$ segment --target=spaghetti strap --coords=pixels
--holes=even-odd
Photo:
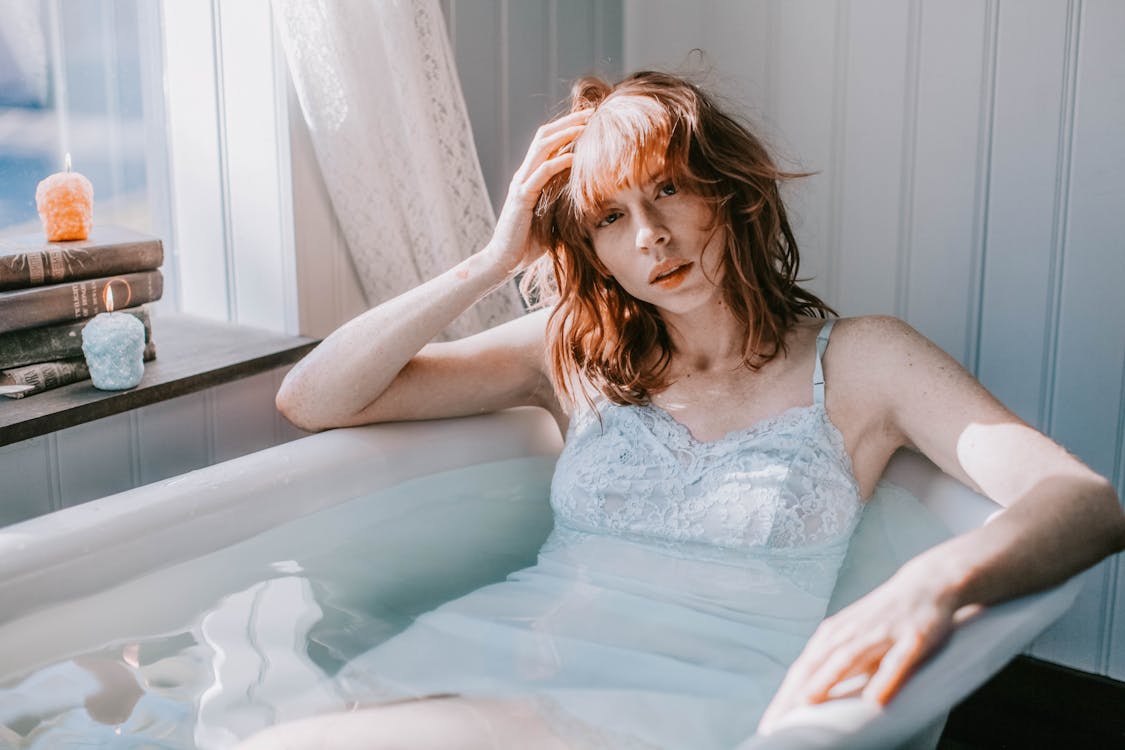
[[[822,362],[822,356],[827,347],[830,334],[836,319],[827,319],[817,335],[816,345],[817,347],[813,384],[814,390],[814,403],[823,405],[824,401],[824,380]]]

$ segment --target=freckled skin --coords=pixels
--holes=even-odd
[[[723,248],[720,234],[709,227],[712,217],[709,207],[702,198],[679,190],[671,181],[659,178],[645,185],[621,188],[606,200],[591,232],[592,243],[599,259],[621,286],[633,297],[657,305],[666,316],[685,313],[704,305],[721,305],[720,289],[711,281],[719,279]],[[670,259],[685,259],[694,263],[687,278],[673,290],[665,290],[648,282],[655,265]]]

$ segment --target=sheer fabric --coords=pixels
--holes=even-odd
[[[482,176],[444,22],[436,0],[332,2],[328,0],[273,0],[274,17],[323,177],[369,305],[374,305],[425,282],[484,246],[490,239],[495,220]],[[450,326],[446,333],[454,338],[472,334],[523,313],[514,285],[508,285],[475,305]]]

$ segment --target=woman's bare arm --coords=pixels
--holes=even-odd
[[[786,712],[800,705],[826,701],[835,685],[858,675],[869,675],[863,697],[884,704],[891,700],[916,665],[946,637],[962,608],[989,605],[1054,585],[1125,547],[1125,515],[1112,485],[1058,445],[1011,413],[953,359],[902,321],[887,317],[852,321],[853,343],[865,352],[866,386],[879,393],[887,422],[896,428],[898,445],[914,445],[945,471],[1006,507],[986,525],[937,545],[911,560],[881,587],[824,621],[789,672],[761,722],[760,731],[769,732]]]
[[[437,412],[472,398],[472,391],[457,387],[464,382],[455,377],[443,379],[439,375],[448,372],[438,344],[429,345],[429,353],[407,373],[403,371],[435,335],[470,306],[508,278],[508,272],[481,252],[427,282],[357,317],[333,332],[288,373],[276,397],[277,408],[293,423],[305,429],[316,430],[378,421],[436,416],[432,408],[427,415],[410,411],[428,395]],[[522,368],[504,367],[497,374],[498,388],[516,399],[531,374],[522,372]],[[519,337],[498,332],[487,339],[495,358],[501,358],[506,348],[520,348]],[[395,399],[380,399],[400,374],[407,375],[395,390]],[[472,348],[472,343],[456,342],[460,353]],[[427,392],[410,398],[411,386]]]
[[[492,239],[484,249],[435,278],[351,320],[329,336],[293,368],[283,382],[276,399],[278,409],[297,426],[313,430],[383,421],[463,415],[521,404],[550,404],[542,355],[545,324],[542,314],[449,344],[427,344],[457,316],[543,253],[530,236],[531,213],[547,180],[569,167],[573,154],[558,152],[582,132],[590,111],[580,111],[541,126],[513,179]]]

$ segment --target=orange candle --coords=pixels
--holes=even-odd
[[[92,221],[93,188],[91,182],[82,174],[71,171],[71,160],[68,152],[65,161],[65,172],[52,174],[39,183],[36,192],[37,209],[49,242],[69,240],[84,240],[89,237]]]

